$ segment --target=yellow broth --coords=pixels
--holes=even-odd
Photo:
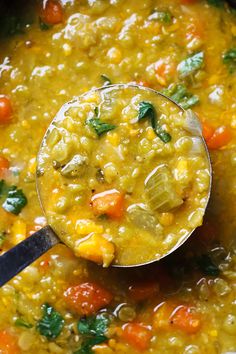
[[[9,187],[14,185],[24,193],[28,202],[17,215],[0,207],[1,253],[6,251],[47,223],[38,201],[35,184],[36,156],[42,139],[48,126],[62,105],[93,88],[99,87],[108,82],[104,75],[114,84],[135,82],[169,94],[184,106],[188,105],[197,114],[203,125],[203,132],[210,150],[213,170],[213,188],[208,210],[203,224],[180,250],[166,259],[151,266],[126,270],[101,267],[74,256],[67,246],[59,245],[45,255],[0,289],[0,352],[11,354],[21,353],[32,354],[61,353],[70,354],[78,352],[82,347],[95,353],[164,353],[204,354],[236,352],[236,324],[235,280],[236,274],[235,243],[236,215],[235,198],[235,130],[236,126],[234,53],[236,32],[234,11],[225,3],[217,7],[212,2],[200,1],[145,0],[141,1],[103,0],[84,1],[63,1],[51,20],[46,16],[41,3],[31,3],[33,17],[21,23],[22,31],[2,26],[0,61],[0,104],[5,96],[4,113],[1,104],[1,117],[6,120],[1,126],[0,152],[1,156],[1,177]],[[98,340],[98,327],[93,335],[87,326],[87,334],[81,333],[81,317],[87,316],[82,322],[96,315],[104,326],[100,333],[100,342],[93,346],[88,340]],[[57,312],[56,332],[48,333],[42,325],[42,317],[50,325],[51,321],[41,307],[47,303]],[[194,66],[191,59],[190,72],[181,62],[195,55]],[[101,310],[111,317],[107,320],[101,319]],[[22,6],[22,13],[28,16],[31,12]],[[0,16],[9,21],[9,11]],[[6,97],[10,100],[12,109],[7,108]],[[15,17],[22,16],[18,8]],[[84,292],[90,295],[88,299],[84,298]],[[48,25],[44,21],[55,22]]]

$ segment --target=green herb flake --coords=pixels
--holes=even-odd
[[[112,85],[112,83],[108,76],[104,74],[101,75],[101,79],[102,79],[104,83],[103,86],[107,86]]]
[[[94,112],[94,116],[93,118],[89,118],[86,120],[86,124],[92,128],[96,133],[99,137],[105,133],[112,130],[116,128],[116,125],[115,125],[101,121],[99,117],[99,112],[98,107],[95,107]]]
[[[64,325],[64,320],[60,313],[57,312],[53,307],[48,304],[44,304],[42,307],[43,311],[43,315],[41,319],[38,323],[37,325],[37,329],[41,335],[45,336],[48,339],[54,339],[58,337],[61,332]]]
[[[21,212],[22,208],[27,204],[27,199],[22,190],[17,188],[16,186],[8,186],[4,180],[0,180],[0,196],[3,200],[2,206],[6,211],[14,214],[17,215]]]
[[[156,111],[154,107],[150,102],[143,101],[139,103],[138,120],[139,121],[145,119],[143,118],[148,118],[150,121],[152,127],[157,136],[165,143],[166,143],[170,142],[171,138],[171,135],[162,128],[157,119],[157,116]]]
[[[204,274],[212,276],[218,276],[220,272],[220,271],[217,265],[214,263],[209,255],[203,254],[205,255],[201,255],[197,260],[197,263],[199,267],[202,271]]]
[[[223,54],[223,63],[228,66],[228,69],[230,73],[233,73],[236,69],[236,48],[231,48]]]
[[[184,78],[195,73],[195,72],[203,67],[204,61],[204,54],[203,52],[199,52],[195,54],[180,62],[177,68],[179,75],[182,78]]]
[[[15,322],[15,326],[20,327],[28,328],[32,328],[33,326],[33,325],[29,323],[22,318],[17,318]]]
[[[8,212],[18,215],[26,204],[27,204],[27,199],[22,190],[21,189],[17,189],[17,187],[13,186],[12,186],[10,190],[9,190],[6,198],[3,204],[2,205],[3,209],[4,209]]]
[[[83,317],[79,320],[78,325],[78,332],[88,337],[82,342],[81,348],[74,353],[75,354],[92,354],[92,347],[97,344],[103,343],[108,339],[106,338],[105,333],[108,327],[111,320],[111,319],[107,313],[100,313],[95,316]]]
[[[188,92],[186,87],[182,84],[171,84],[168,88],[163,90],[162,93],[164,94],[180,105],[183,109],[187,109],[199,103],[199,97]]]
[[[92,335],[104,335],[107,329],[110,322],[110,320],[106,313],[102,313],[95,316],[85,317],[83,317],[79,320],[78,325],[78,330],[81,334]]]
[[[168,11],[163,11],[153,10],[151,15],[148,18],[149,20],[154,21],[159,21],[163,23],[170,24],[172,21],[172,14]]]

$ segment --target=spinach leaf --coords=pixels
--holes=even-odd
[[[37,329],[41,335],[45,336],[48,339],[54,339],[58,337],[64,325],[64,320],[60,313],[57,312],[53,307],[46,303],[42,307],[43,311],[43,315],[41,319],[38,323],[37,325]]]
[[[183,109],[187,109],[198,103],[199,103],[199,97],[188,92],[186,87],[182,84],[171,84],[168,88],[163,90],[162,93],[169,97],[174,101],[180,105]]]
[[[28,328],[32,328],[33,326],[33,325],[29,323],[22,318],[17,318],[15,322],[15,326],[20,327]]]
[[[88,337],[82,342],[81,348],[74,353],[75,354],[92,354],[92,347],[97,344],[101,343],[107,340],[105,333],[111,320],[107,313],[102,313],[95,316],[85,317],[83,317],[79,320],[78,325],[78,332]]]
[[[79,320],[78,325],[78,330],[81,334],[92,335],[104,335],[105,331],[106,331],[110,321],[109,317],[104,313],[102,313],[95,316],[85,317],[83,317]]]
[[[138,121],[145,119],[143,118],[148,118],[150,121],[152,127],[157,136],[165,143],[168,143],[171,139],[171,135],[162,128],[157,119],[155,107],[149,102],[143,101],[139,103],[139,110],[138,117]]]
[[[101,78],[104,82],[103,86],[107,86],[112,85],[112,83],[108,76],[104,74],[103,75],[102,73]]]
[[[197,260],[197,263],[199,267],[202,271],[204,274],[212,276],[218,276],[220,272],[220,271],[218,267],[212,260],[210,256],[206,254],[203,254],[205,255],[201,255]]]
[[[194,73],[202,67],[204,63],[204,54],[203,52],[199,52],[191,56],[180,62],[177,68],[179,75],[182,78],[184,78]]]
[[[8,186],[3,179],[0,182],[0,198],[4,199],[2,206],[5,210],[14,214],[17,215],[21,212],[22,208],[27,204],[27,199],[22,190],[17,188],[16,186]]]
[[[223,54],[223,63],[227,65],[228,67],[229,72],[232,73],[236,70],[236,48],[232,48]]]
[[[89,118],[86,120],[86,124],[90,126],[96,133],[99,136],[103,135],[103,134],[116,128],[116,126],[112,124],[104,122],[101,121],[99,117],[98,107],[95,107],[94,112],[95,116],[93,118]]]
[[[94,345],[102,343],[106,341],[107,339],[106,337],[101,335],[102,336],[97,336],[89,338],[83,342],[82,343],[80,349],[79,349],[73,354],[93,354],[92,348]]]
[[[2,246],[5,241],[6,237],[6,235],[7,235],[5,231],[1,231],[3,232],[0,232],[0,248]]]
[[[172,14],[168,11],[163,11],[153,10],[151,15],[147,18],[150,20],[155,21],[159,21],[168,24],[170,24],[172,20]]]

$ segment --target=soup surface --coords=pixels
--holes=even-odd
[[[208,197],[210,174],[208,159],[201,135],[201,126],[190,110],[185,113],[176,105],[163,96],[143,87],[125,86],[117,85],[90,92],[63,107],[58,114],[47,132],[40,151],[37,170],[39,191],[48,221],[63,241],[78,255],[101,264],[105,267],[111,264],[132,265],[148,262],[160,258],[177,245],[183,242],[193,229],[201,225]]]
[[[236,352],[236,247],[235,243],[236,215],[235,197],[236,165],[235,139],[236,119],[235,87],[236,81],[236,20],[234,10],[221,1],[173,0],[147,0],[139,1],[107,0],[55,1],[50,0],[42,2],[16,2],[0,12],[0,44],[0,120],[1,124],[0,155],[0,235],[1,253],[6,251],[46,224],[37,196],[35,179],[37,151],[48,126],[62,105],[93,88],[120,83],[136,83],[162,92],[177,102],[185,109],[191,108],[198,116],[203,126],[203,133],[210,152],[213,170],[213,189],[204,223],[182,248],[164,260],[145,267],[127,270],[111,268],[105,269],[91,262],[79,258],[65,245],[58,245],[0,289],[0,352],[5,354],[32,353],[98,354],[129,353],[173,353],[195,354]],[[161,142],[158,136],[154,136],[147,118],[139,123],[145,137],[134,137],[138,156],[145,156],[155,140],[166,150],[168,145]],[[99,157],[108,140],[111,145],[116,144],[116,129],[112,129],[99,139],[94,135],[91,151]],[[135,184],[128,179],[122,192],[128,194]],[[108,182],[105,190],[119,190],[117,182]],[[130,169],[128,176],[135,174],[135,166],[129,163],[119,168]],[[107,179],[115,177],[113,166],[103,173]],[[51,207],[54,203],[54,193],[46,195]],[[173,216],[166,214],[162,222],[169,224]],[[149,174],[144,162],[140,172]],[[85,138],[95,133],[88,127]],[[162,128],[171,135],[168,125],[163,124]],[[85,202],[78,197],[77,201],[82,206]],[[79,124],[84,121],[82,117],[75,120]],[[60,215],[67,215],[67,211],[60,210]],[[200,170],[192,166],[191,173]],[[139,234],[148,232],[139,228]],[[58,206],[63,208],[63,199]],[[102,188],[95,193],[104,192]]]

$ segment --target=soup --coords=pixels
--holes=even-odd
[[[122,86],[118,85],[87,93],[77,100],[65,105],[57,116],[48,132],[40,150],[37,169],[39,190],[48,221],[60,237],[77,255],[101,264],[106,267],[111,264],[132,265],[148,262],[162,257],[178,244],[182,243],[193,229],[202,224],[202,220],[208,198],[210,171],[204,144],[201,138],[201,128],[197,119],[191,111],[183,112],[179,107],[153,91],[132,86]]]
[[[134,269],[104,268],[76,256],[67,246],[59,244],[0,289],[0,352],[9,354],[82,353],[112,354],[117,353],[199,353],[227,353],[236,351],[236,308],[235,285],[236,270],[235,223],[235,130],[236,126],[235,95],[235,12],[225,3],[217,1],[164,0],[124,1],[120,0],[72,1],[59,2],[48,0],[43,3],[25,2],[23,7],[18,3],[1,13],[0,102],[1,137],[0,142],[0,192],[1,198],[0,219],[1,253],[6,251],[46,224],[46,219],[38,202],[35,179],[37,151],[48,126],[63,104],[72,101],[89,90],[118,83],[133,83],[160,91],[170,97],[184,109],[191,108],[202,123],[204,137],[210,152],[213,171],[212,193],[203,225],[195,231],[188,242],[166,259],[147,266]],[[101,149],[104,140],[116,133],[114,128],[94,143]],[[153,132],[146,118],[140,124],[152,138]],[[142,147],[147,153],[153,139],[148,140]],[[54,195],[49,193],[47,199],[52,207]],[[167,133],[171,134],[167,126],[163,126]],[[116,185],[108,189],[118,189]],[[60,215],[67,215],[65,210]]]

